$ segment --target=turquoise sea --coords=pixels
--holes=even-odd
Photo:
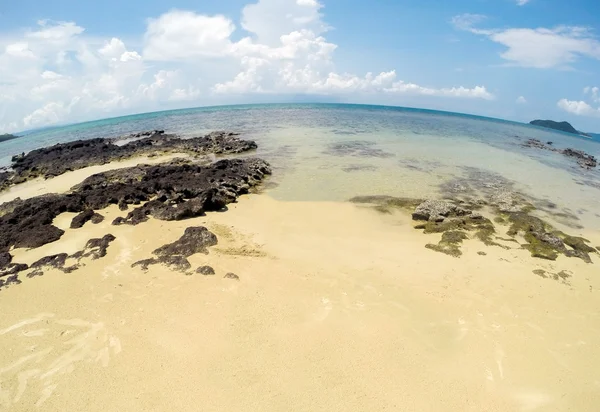
[[[271,162],[275,171],[273,182],[278,184],[268,193],[281,200],[342,201],[354,196],[380,194],[411,197],[443,197],[445,187],[459,179],[475,179],[485,186],[485,179],[503,182],[512,189],[525,193],[541,203],[550,204],[552,209],[571,216],[578,226],[593,230],[600,230],[600,170],[582,170],[573,160],[552,152],[522,147],[526,139],[535,138],[544,142],[552,141],[555,147],[580,149],[600,158],[600,142],[585,138],[513,122],[461,114],[408,108],[334,104],[273,104],[212,107],[149,113],[83,123],[33,132],[22,138],[0,143],[0,166],[10,164],[11,155],[62,142],[99,137],[114,137],[144,130],[161,129],[187,137],[195,136],[215,130],[230,130],[242,133],[242,137],[257,140],[259,151],[253,154]]]

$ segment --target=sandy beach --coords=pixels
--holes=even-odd
[[[63,213],[53,223],[66,232],[60,240],[35,249],[13,249],[14,261],[29,263],[47,255],[80,251],[90,238],[112,234],[116,238],[103,259],[81,261],[85,265],[73,274],[44,268],[44,274],[0,291],[0,347],[4,355],[0,365],[0,408],[4,410],[167,411],[312,411],[319,410],[342,411],[544,411],[593,410],[600,401],[600,360],[597,349],[600,342],[600,281],[596,264],[562,256],[555,261],[533,259],[527,250],[488,247],[476,240],[466,240],[459,259],[424,248],[441,237],[413,230],[414,222],[404,213],[381,214],[371,208],[344,202],[285,202],[272,199],[268,193],[244,195],[226,211],[172,223],[153,219],[136,226],[111,226],[111,220],[126,213],[113,206],[103,209],[104,223],[69,229],[74,213]],[[205,226],[217,236],[219,244],[189,258],[193,268],[210,264],[217,273],[213,276],[175,272],[157,264],[145,272],[131,264],[150,257],[154,249],[178,239],[190,226]],[[64,191],[65,184],[90,172],[83,169],[42,183],[47,191]],[[599,235],[583,232],[596,245],[600,245]],[[239,280],[224,277],[229,273],[237,274]],[[27,190],[37,194],[35,182]],[[533,272],[542,269],[545,277]]]

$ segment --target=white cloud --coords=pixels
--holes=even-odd
[[[254,35],[257,42],[270,46],[277,45],[282,35],[296,31],[303,30],[309,30],[317,36],[327,31],[329,27],[322,19],[322,15],[320,11],[323,6],[317,0],[258,0],[258,3],[247,5],[242,12],[242,28]]]
[[[600,105],[600,88],[588,86],[584,88],[583,93],[585,97],[588,101],[580,100],[570,100],[563,98],[557,102],[558,107],[569,113],[581,116],[596,117],[600,117],[600,107],[594,107],[594,105]]]
[[[455,98],[492,100],[494,96],[483,86],[469,86],[419,85],[399,78],[395,70],[363,75],[341,71],[335,65],[334,54],[338,46],[324,38],[329,28],[322,17],[323,6],[318,0],[258,0],[243,9],[239,29],[230,18],[220,15],[205,15],[190,11],[174,10],[148,20],[140,48],[133,48],[119,37],[95,38],[88,35],[84,28],[73,22],[40,21],[35,28],[25,31],[19,36],[0,35],[0,132],[11,131],[50,124],[88,120],[104,116],[213,103],[215,99],[232,102],[239,101],[239,95],[246,95],[245,101],[251,100],[253,94],[300,94],[344,96],[349,100],[360,101],[362,96],[374,99],[392,99],[400,103],[400,96],[422,96],[432,98]],[[462,27],[473,26],[481,17],[463,18]]]
[[[526,104],[527,102],[526,98],[524,96],[520,96],[516,99],[516,103],[521,104]]]
[[[589,96],[592,101],[596,103],[600,103],[600,88],[596,87],[585,87],[584,90],[584,94]]]
[[[208,16],[186,11],[179,11],[175,10],[164,14],[158,18],[149,20],[145,38],[146,45],[143,54],[144,58],[148,60],[166,61],[187,59],[201,57],[220,56],[226,53],[231,44],[230,37],[235,29],[233,22],[224,16]]]
[[[523,6],[529,3],[531,1],[529,0],[516,0],[517,5],[519,6]]]
[[[588,28],[577,26],[560,26],[552,28],[520,28],[498,29],[481,29],[474,27],[484,20],[484,16],[467,14],[456,16],[452,19],[452,24],[458,29],[468,31],[474,34],[485,36],[494,42],[500,44],[507,49],[499,55],[513,65],[534,68],[567,68],[582,57],[600,60],[600,43]]]
[[[565,99],[561,99],[557,104],[559,108],[569,113],[581,116],[600,117],[600,108],[595,108],[591,106],[591,105],[584,101],[573,101]]]

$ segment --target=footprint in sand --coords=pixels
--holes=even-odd
[[[13,358],[0,360],[0,409],[18,405],[25,407],[29,405],[41,406],[54,392],[60,386],[60,376],[73,372],[82,363],[99,363],[104,367],[108,366],[111,357],[121,352],[121,344],[118,338],[109,334],[103,323],[76,319],[57,320],[54,314],[42,313],[33,318],[25,319],[7,328],[0,330],[0,345],[13,348]]]
[[[321,303],[322,307],[317,314],[316,313],[315,319],[317,322],[321,322],[325,320],[329,315],[333,307],[331,302],[328,298],[324,297],[321,299]]]

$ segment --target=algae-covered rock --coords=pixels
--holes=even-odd
[[[374,209],[382,213],[389,214],[395,209],[412,212],[418,205],[422,203],[422,200],[418,199],[387,196],[358,196],[348,200],[352,203],[361,204],[368,204],[372,205]]]
[[[416,208],[412,215],[413,220],[421,220],[433,222],[443,222],[448,216],[463,216],[471,214],[472,211],[459,206],[451,202],[442,200],[425,200]]]
[[[437,244],[427,244],[426,248],[442,253],[455,257],[460,257],[462,253],[459,246],[464,240],[468,239],[468,235],[461,231],[449,231],[444,233],[443,233],[441,241]]]

